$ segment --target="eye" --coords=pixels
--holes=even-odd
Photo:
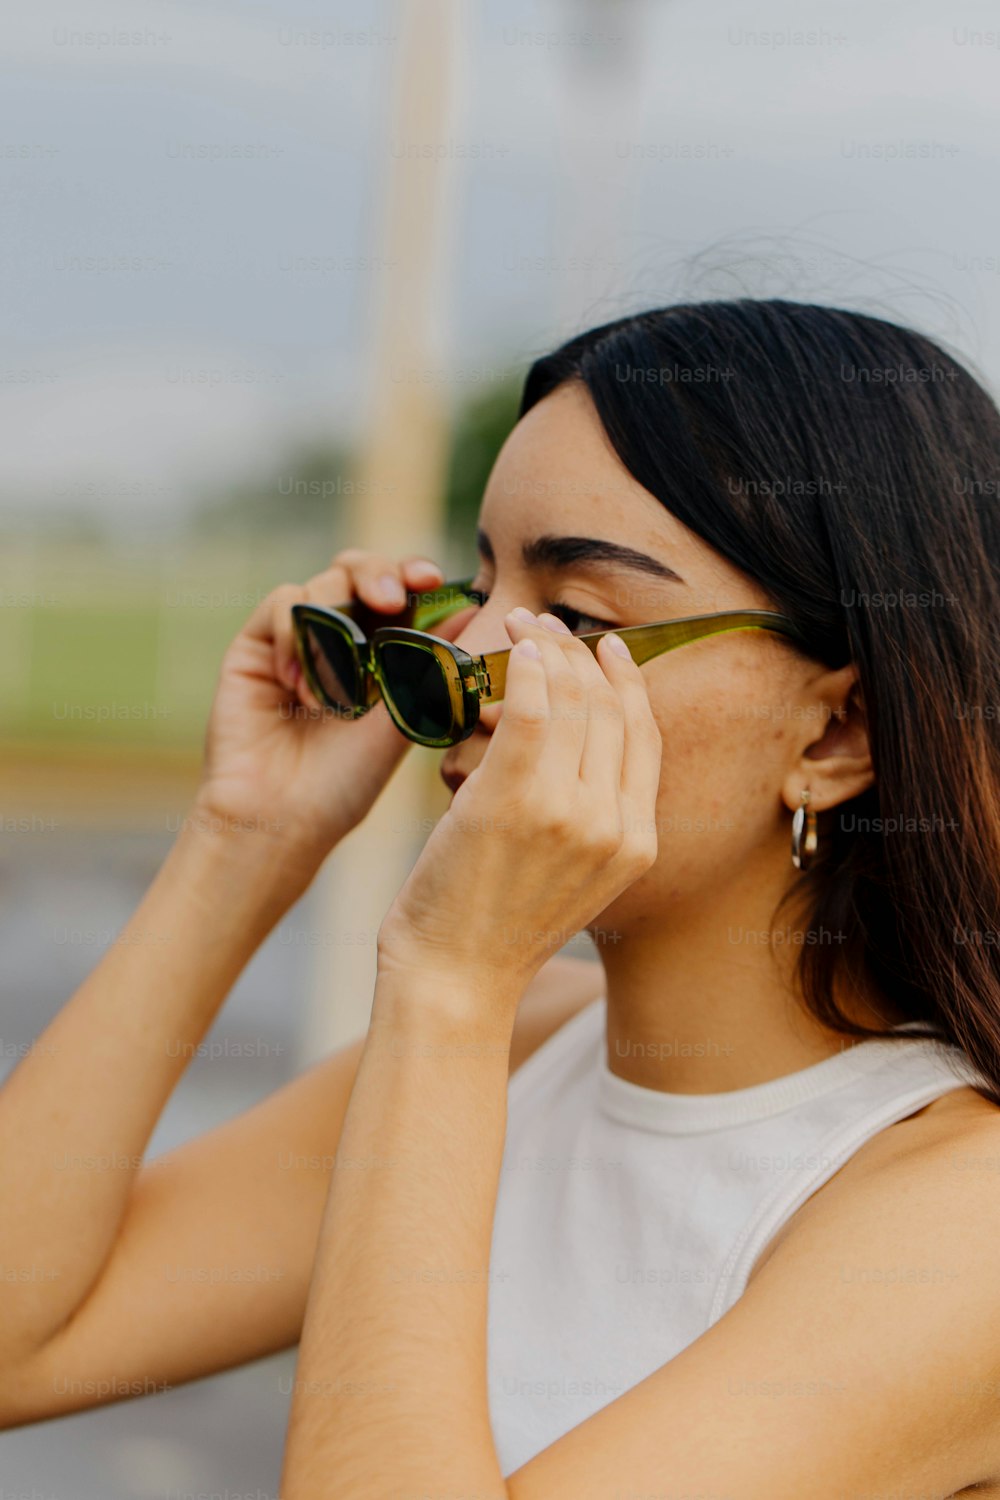
[[[565,604],[545,602],[541,608],[563,620],[571,632],[584,634],[617,628],[613,622],[588,615]],[[470,587],[469,593],[476,596],[478,602],[481,606],[489,600],[489,590],[477,578]]]
[[[545,610],[563,621],[572,632],[584,634],[615,628],[612,622],[588,615],[565,604],[547,602],[544,606]]]

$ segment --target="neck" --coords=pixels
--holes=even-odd
[[[798,1071],[854,1045],[857,1038],[826,1027],[807,1010],[794,976],[805,930],[783,914],[771,934],[772,915],[782,890],[769,889],[755,877],[671,908],[666,921],[661,911],[647,913],[610,938],[604,913],[599,951],[605,970],[608,1013],[608,1065],[613,1073],[640,1086],[672,1092],[699,1094],[742,1089]],[[853,1004],[850,1016],[873,1029],[897,1023],[905,1017],[873,1004]],[[832,959],[838,951],[837,933],[819,933]]]

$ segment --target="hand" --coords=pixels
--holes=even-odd
[[[383,922],[379,934],[379,973],[420,974],[450,994],[490,987],[515,1003],[529,980],[545,961],[654,863],[657,851],[655,811],[662,745],[641,672],[629,655],[617,655],[610,636],[600,642],[597,658],[549,614],[537,618],[524,611],[507,615],[506,627],[515,645],[509,662],[503,710],[482,761],[459,788]]]
[[[342,720],[318,704],[303,679],[295,651],[290,610],[293,603],[307,601],[331,607],[357,598],[391,618],[405,608],[405,592],[432,589],[444,581],[440,567],[424,559],[411,558],[397,564],[375,554],[351,550],[336,555],[330,568],[303,585],[280,586],[261,603],[225,654],[209,723],[203,777],[195,808],[224,828],[260,827],[275,834],[276,846],[291,863],[314,870],[335,844],[363,819],[410,744],[393,725],[382,702],[358,720]]]

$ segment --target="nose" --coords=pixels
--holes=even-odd
[[[454,638],[454,643],[473,656],[511,648],[512,640],[504,625],[504,617],[508,611],[516,606],[517,600],[503,601],[498,599],[496,594],[492,594],[487,602],[472,615],[468,622]],[[502,702],[481,704],[476,728],[492,733],[498,723],[503,707]]]

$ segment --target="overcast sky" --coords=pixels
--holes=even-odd
[[[0,180],[3,343],[0,347],[0,502],[100,506],[125,521],[177,508],[217,481],[270,463],[292,438],[347,434],[365,419],[379,290],[393,273],[379,239],[381,194],[391,161],[416,143],[394,140],[388,106],[403,41],[393,0],[244,0],[24,0],[8,4],[0,34]],[[690,0],[461,0],[451,122],[446,143],[450,211],[443,237],[435,364],[450,395],[487,381],[580,326],[681,295],[762,293],[843,303],[907,320],[954,345],[1000,388],[1000,211],[996,184],[1000,112],[1000,14],[987,3],[849,0],[833,5]]]

